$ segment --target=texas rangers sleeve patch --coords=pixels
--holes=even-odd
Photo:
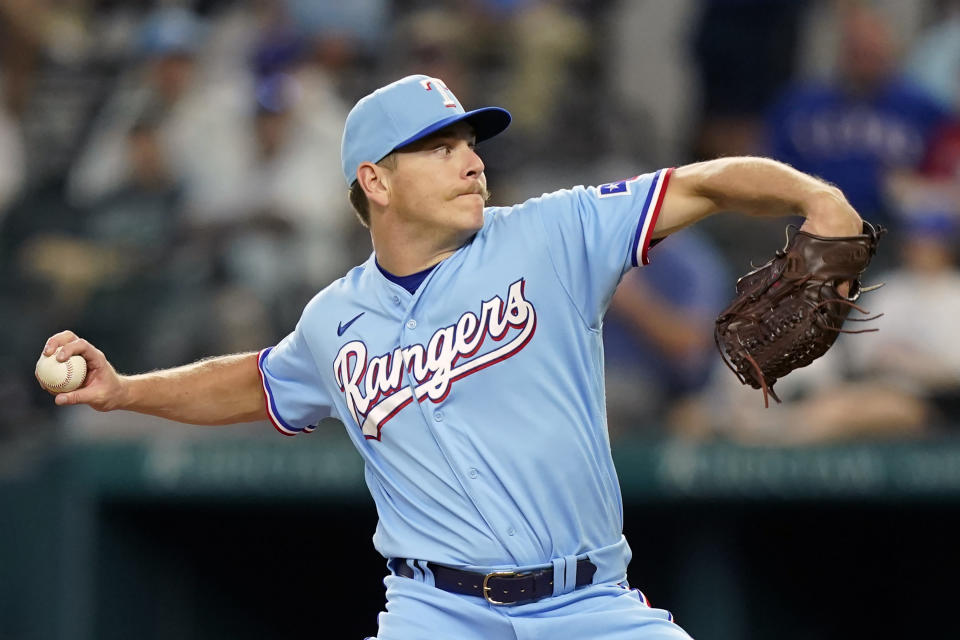
[[[617,196],[629,195],[631,193],[630,186],[630,182],[636,178],[630,178],[632,179],[603,184],[598,187],[598,197],[603,198]]]

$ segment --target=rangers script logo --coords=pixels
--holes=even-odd
[[[351,341],[342,346],[333,364],[335,379],[344,395],[350,413],[366,438],[379,440],[382,428],[388,421],[415,398],[419,403],[428,398],[437,404],[447,397],[453,382],[506,359],[523,349],[532,337],[536,327],[536,312],[534,306],[524,298],[524,280],[520,279],[509,286],[506,303],[498,296],[482,302],[479,316],[469,311],[463,314],[456,323],[437,330],[425,346],[418,344],[396,349],[383,355],[368,358],[366,345],[361,341]],[[498,342],[504,340],[511,328],[518,330],[510,340],[477,356],[487,336]]]

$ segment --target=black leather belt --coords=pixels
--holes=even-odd
[[[482,597],[492,604],[499,605],[520,604],[553,595],[554,589],[554,567],[522,572],[508,571],[499,571],[485,574],[456,569],[427,562],[426,566],[433,574],[436,587],[452,593]],[[575,586],[580,587],[591,584],[597,568],[589,559],[584,558],[577,561]],[[402,577],[413,578],[415,573],[405,560],[398,558],[396,574]],[[425,564],[418,561],[412,561],[418,564]]]

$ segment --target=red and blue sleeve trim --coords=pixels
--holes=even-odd
[[[270,421],[277,430],[282,434],[288,436],[293,436],[299,433],[309,433],[315,430],[316,425],[311,425],[301,428],[295,427],[284,420],[278,413],[275,400],[263,368],[265,358],[274,347],[268,347],[259,352],[258,359],[258,369],[264,394],[267,414]]]
[[[632,248],[631,260],[634,267],[649,264],[648,252],[651,242],[651,237],[657,221],[673,168],[658,170],[654,175],[653,182],[648,192],[637,227]]]
[[[646,607],[651,607],[650,603],[645,594],[639,589],[633,589],[636,591],[644,605],[648,606]]]

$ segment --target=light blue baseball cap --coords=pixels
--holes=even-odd
[[[457,122],[466,121],[474,128],[477,143],[490,138],[505,130],[512,120],[509,111],[496,107],[486,107],[466,112],[458,100],[442,80],[424,75],[411,75],[378,89],[360,100],[348,114],[343,135],[341,150],[342,169],[348,186],[355,182],[357,169],[362,162],[378,162],[393,151]]]

